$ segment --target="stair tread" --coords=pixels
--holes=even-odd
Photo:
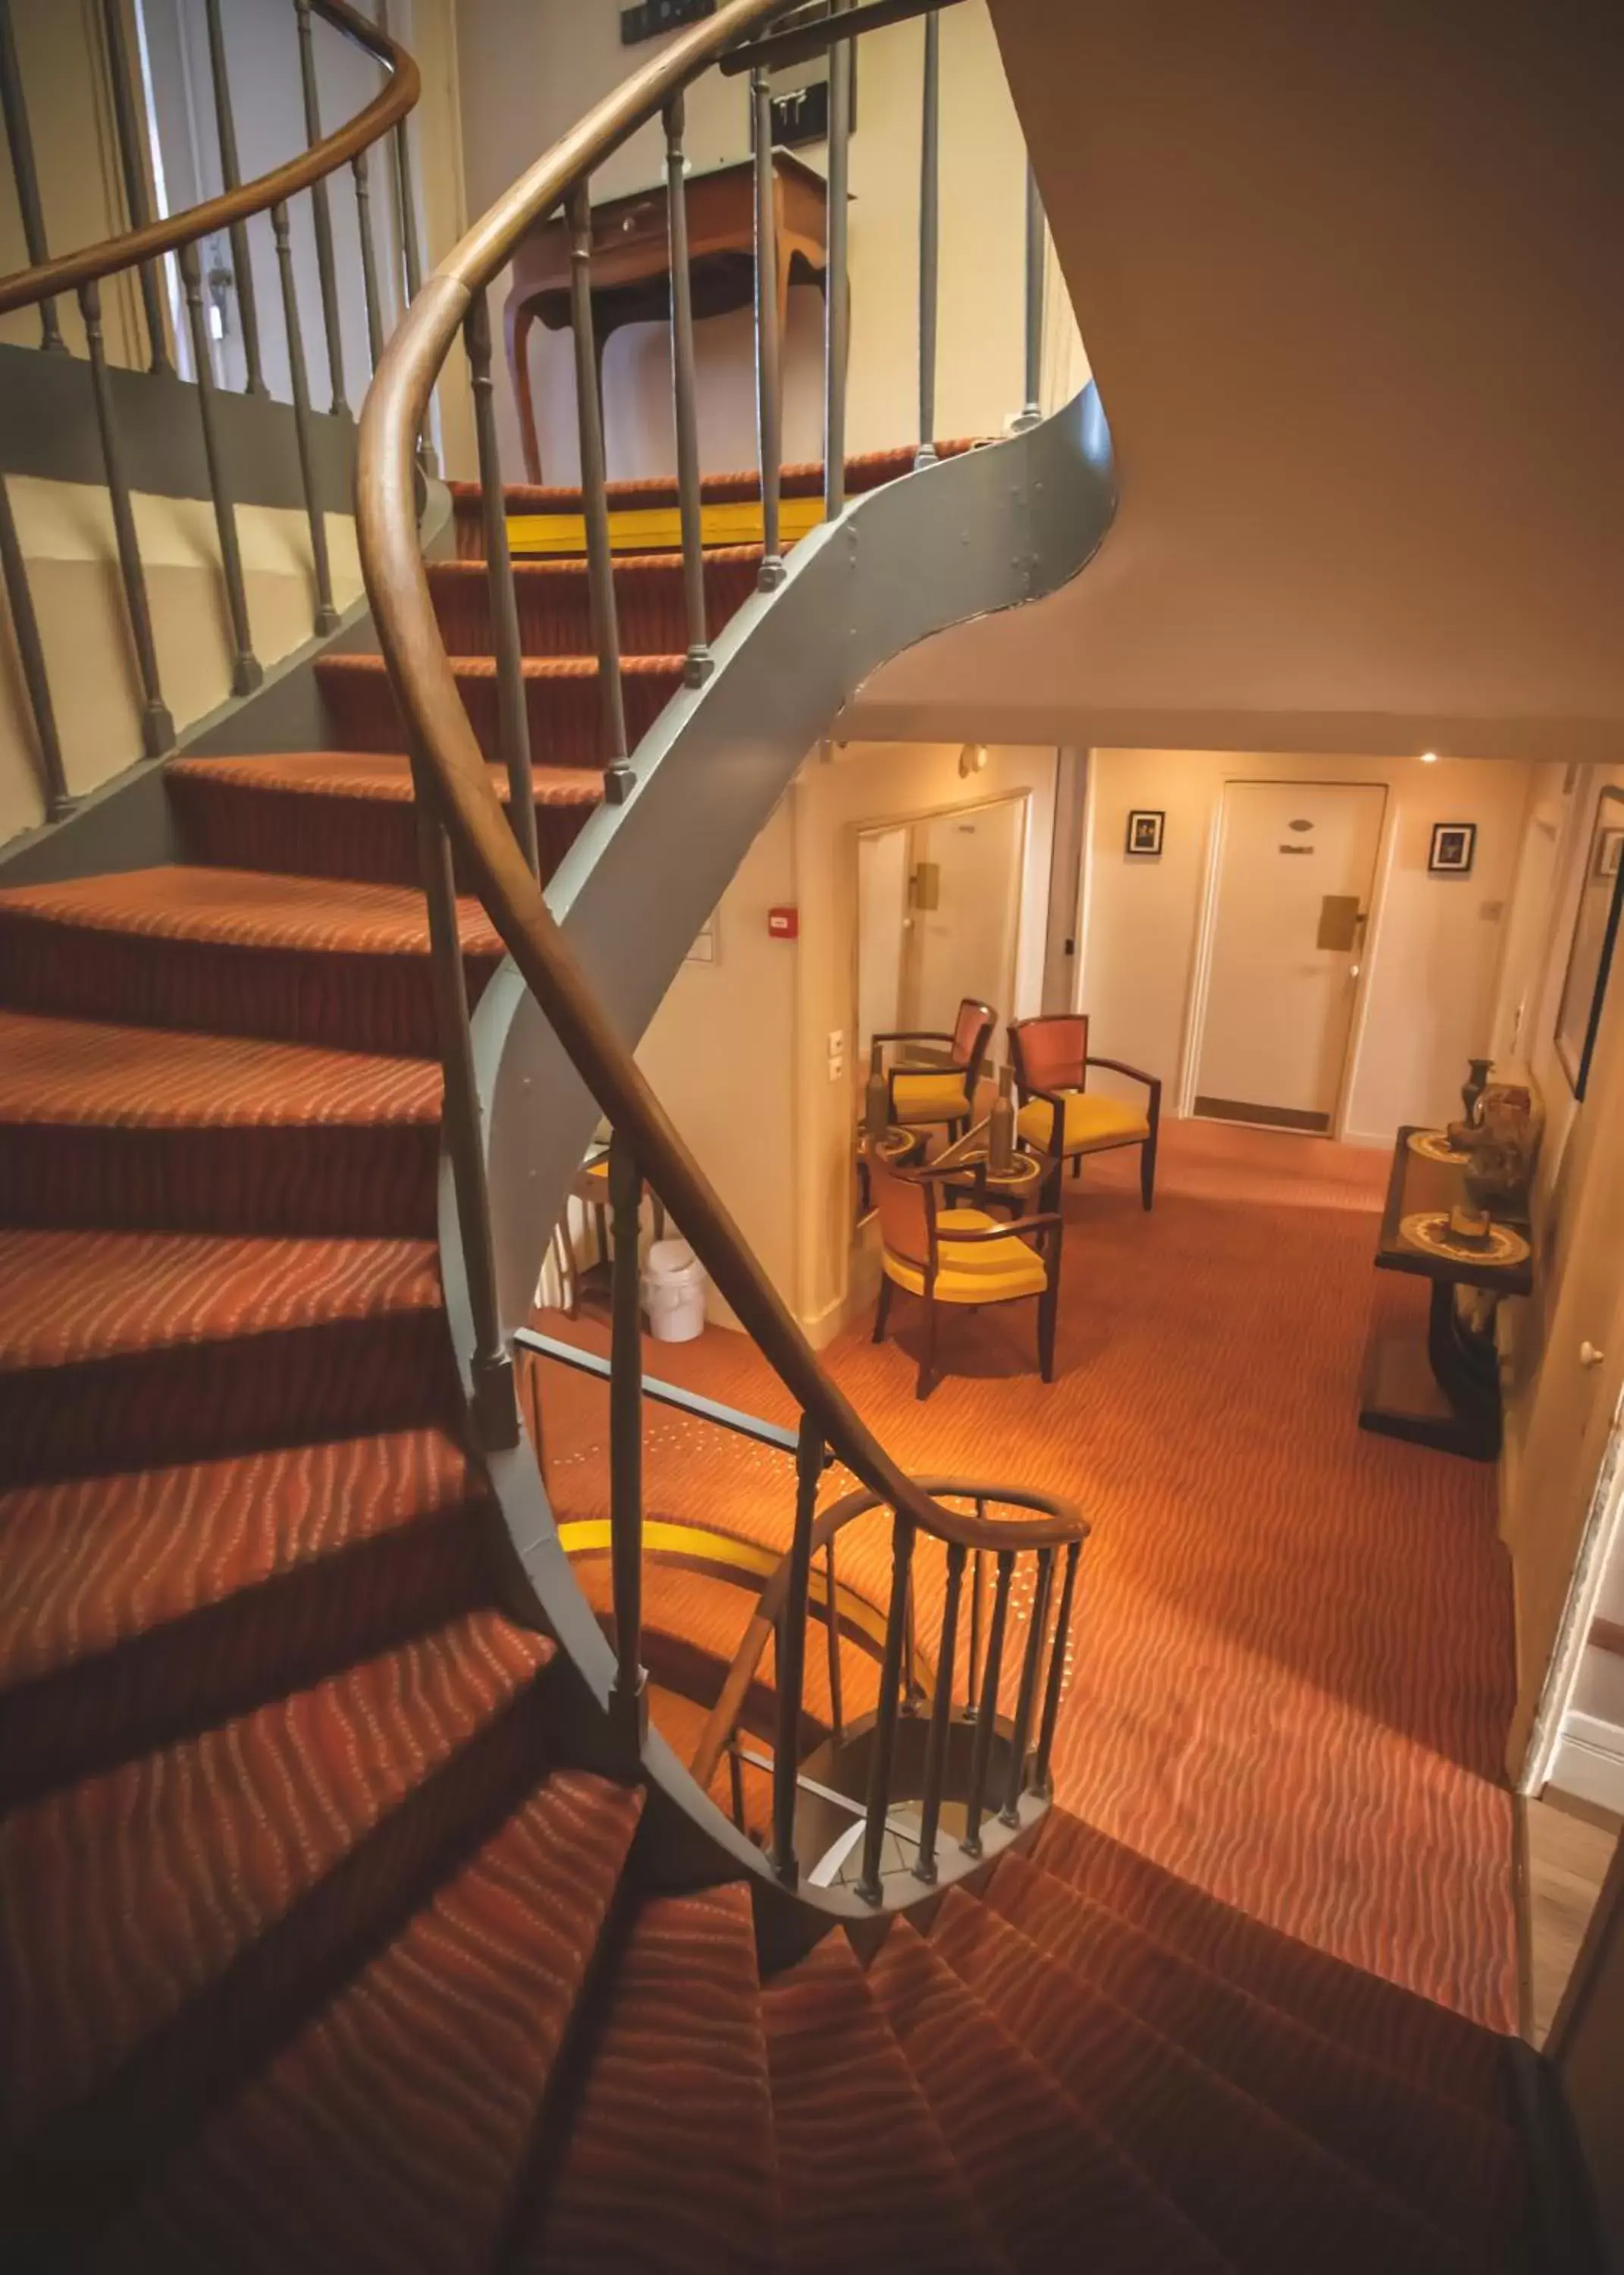
[[[1006,2028],[1186,2217],[1243,2272],[1314,2265],[1324,2274],[1462,2275],[1477,2263],[1420,2215],[1164,2037],[1040,1948],[996,1911],[951,1888],[932,1930],[932,1946],[993,2010]]]
[[[559,2171],[541,2217],[515,2260],[519,2268],[593,2275],[605,2266],[641,2275],[709,2275],[774,2267],[779,2214],[775,2152],[750,1891],[738,1882],[691,1894],[658,1898],[643,1904],[616,1963]]]
[[[11,2027],[4,2062],[6,2111],[19,2132],[86,2091],[320,1881],[369,1830],[532,1682],[554,1653],[546,1639],[484,1612],[363,1662],[302,1691],[55,1793],[0,1822],[0,1878],[10,1893],[0,1926],[0,1983]]]
[[[8,920],[72,926],[136,936],[206,942],[213,947],[289,950],[309,954],[427,956],[427,921],[422,892],[406,886],[351,883],[264,871],[165,865],[0,890],[0,929]],[[478,901],[467,897],[457,903],[464,954],[500,956],[500,940]]]
[[[439,1311],[442,1299],[436,1243],[420,1240],[290,1238],[135,1232],[0,1230],[0,1374],[80,1364],[161,1349]]]
[[[144,1028],[0,1009],[0,1122],[74,1123],[154,1130],[197,1127],[417,1123],[439,1128],[442,1084],[439,1068],[428,1061],[179,1030]]]
[[[1213,1975],[1048,1874],[1013,1855],[1000,1861],[985,1899],[1054,1957],[1299,2129],[1307,2132],[1453,2233],[1471,2233],[1484,2249],[1493,2249],[1522,2215],[1514,2145],[1507,2128],[1438,2097]]]
[[[475,1464],[446,1432],[431,1428],[268,1450],[214,1461],[21,1487],[0,1494],[0,1567],[7,1576],[0,1599],[0,1689],[34,1680],[241,1591],[412,1525],[484,1503],[487,1489]]]
[[[1227,1905],[1063,1810],[1046,1818],[1032,1858],[1046,1872],[1117,1911],[1182,1954],[1320,2032],[1450,2099],[1503,2120],[1512,2114],[1503,2041],[1493,2031],[1401,1985],[1376,1977]]]
[[[642,555],[617,553],[614,557],[616,585],[627,578],[652,577],[681,582],[686,571],[681,553],[654,552]],[[514,557],[511,565],[516,579],[542,582],[551,579],[582,581],[589,576],[589,564],[582,555],[539,558]],[[482,559],[465,556],[425,563],[431,591],[442,585],[484,584],[489,577],[488,563]],[[764,547],[759,543],[704,548],[702,558],[708,567],[759,565],[764,556]]]
[[[767,1985],[762,1996],[782,2199],[785,2258],[797,2275],[825,2275],[831,2268],[998,2271],[1009,2264],[985,2227],[977,2202],[842,1933],[827,1934],[806,1958]]]
[[[172,763],[166,780],[184,790],[192,786],[253,794],[306,795],[314,798],[370,800],[409,805],[415,800],[410,759],[404,752],[318,750],[246,757],[185,760]],[[549,766],[535,772],[537,802],[598,804],[603,796],[601,767]],[[493,790],[504,804],[510,793],[506,769],[492,762],[485,769]]]
[[[1089,2275],[1223,2275],[1229,2264],[1162,2196],[1042,2069],[904,1918],[894,1923],[867,1978],[956,2158],[1014,2266],[1036,2275],[1069,2264],[1085,2233]]]
[[[904,445],[846,457],[846,489],[854,495],[913,471],[918,445]],[[509,510],[573,513],[580,511],[581,494],[578,488],[510,483],[503,486]],[[606,485],[610,509],[676,503],[677,494],[673,478],[655,476]],[[744,502],[759,496],[759,474],[758,469],[704,475],[701,488],[704,503]],[[824,488],[824,468],[821,460],[788,464],[781,470],[781,493],[787,497],[815,495]],[[481,488],[477,481],[457,480],[447,484],[454,503],[465,506],[481,500]],[[956,438],[936,443],[939,458],[953,457],[977,446],[974,438]]]
[[[492,2264],[533,2125],[616,1890],[640,1811],[642,1796],[581,1771],[558,1770],[165,2172],[97,2264],[112,2270],[299,2269],[343,2275],[469,2275]]]
[[[525,655],[520,659],[523,676],[531,680],[561,679],[594,681],[601,669],[595,655]],[[331,655],[317,660],[317,674],[325,679],[384,681],[388,669],[381,655]],[[619,664],[625,677],[681,677],[686,664],[684,653],[661,654],[623,654]],[[446,661],[457,680],[495,680],[499,668],[495,655],[475,654],[447,656]]]

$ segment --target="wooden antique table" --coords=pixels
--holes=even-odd
[[[1398,1134],[1375,1258],[1376,1267],[1425,1278],[1432,1283],[1425,1337],[1373,1331],[1367,1349],[1358,1418],[1361,1428],[1484,1461],[1499,1455],[1502,1417],[1493,1315],[1499,1299],[1532,1292],[1533,1269],[1528,1223],[1522,1214],[1495,1217],[1488,1245],[1479,1251],[1452,1238],[1447,1230],[1448,1212],[1463,1196],[1462,1165],[1455,1160],[1431,1158],[1413,1149],[1412,1137],[1436,1144],[1440,1133],[1404,1128]],[[1483,1291],[1476,1319],[1464,1318],[1459,1297],[1460,1289]]]
[[[663,185],[595,206],[593,210],[592,276],[594,338],[601,388],[603,353],[611,333],[628,323],[669,321],[670,292],[668,192]],[[685,191],[695,319],[726,314],[752,304],[754,292],[754,164],[747,160],[689,177]],[[540,484],[543,478],[527,361],[528,334],[537,320],[552,331],[570,327],[570,233],[567,217],[561,213],[533,228],[516,249],[503,316],[510,375],[520,422],[528,480]],[[784,337],[789,288],[797,279],[827,277],[827,184],[813,169],[781,150],[774,157],[779,336]]]

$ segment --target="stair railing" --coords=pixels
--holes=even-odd
[[[419,284],[412,164],[406,120],[419,94],[419,74],[412,58],[347,0],[290,0],[291,33],[296,35],[309,147],[246,185],[239,180],[235,117],[218,0],[203,0],[223,193],[171,216],[153,216],[141,132],[143,94],[129,48],[122,0],[102,0],[100,17],[129,227],[123,234],[68,253],[50,255],[26,98],[7,0],[0,0],[0,103],[31,267],[0,279],[0,314],[38,307],[42,352],[67,355],[57,301],[74,291],[84,323],[94,414],[130,641],[141,696],[140,732],[145,755],[159,758],[175,744],[175,723],[164,697],[118,397],[109,364],[101,297],[105,281],[133,269],[139,276],[149,373],[173,381],[174,362],[158,280],[160,261],[177,255],[232,650],[232,694],[249,695],[263,681],[250,622],[231,467],[222,434],[200,246],[220,232],[228,235],[243,329],[246,396],[268,397],[245,225],[253,215],[268,215],[276,246],[303,495],[312,555],[316,634],[337,627],[324,516],[347,502],[323,494],[295,281],[290,201],[306,192],[313,202],[332,412],[346,420],[338,287],[329,201],[331,178],[351,170],[359,224],[361,282],[374,368],[381,354],[384,324],[371,215],[368,157],[393,139],[399,273],[405,299]],[[60,820],[72,807],[43,640],[4,471],[0,468],[0,563],[32,721],[38,779],[48,820]],[[383,68],[386,82],[360,113],[327,134],[321,131],[312,15],[320,17]]]
[[[1063,1500],[969,1491],[985,1502],[1009,1497],[1034,1514],[1024,1523],[956,1515],[898,1466],[829,1376],[647,1083],[543,896],[524,818],[534,805],[517,641],[499,636],[514,610],[495,419],[478,420],[478,459],[488,522],[487,554],[510,806],[504,816],[450,668],[430,594],[418,534],[413,452],[434,388],[460,336],[487,403],[491,336],[485,297],[527,232],[561,211],[570,227],[585,545],[611,804],[636,793],[628,760],[593,320],[591,177],[635,131],[657,118],[664,122],[674,279],[673,383],[691,682],[706,676],[691,314],[686,281],[683,131],[685,90],[710,67],[750,76],[758,125],[756,337],[764,591],[784,577],[778,509],[782,373],[771,254],[772,140],[767,119],[767,72],[783,60],[832,49],[830,184],[845,181],[850,39],[878,26],[937,12],[919,0],[880,0],[797,19],[779,37],[759,37],[791,11],[788,0],[729,0],[626,79],[526,171],[439,263],[387,350],[362,411],[357,520],[361,561],[381,647],[412,757],[442,1025],[447,1149],[472,1338],[467,1361],[473,1426],[491,1455],[516,1448],[522,1435],[512,1353],[501,1325],[481,1122],[453,895],[453,864],[487,911],[531,994],[615,1134],[609,1167],[614,1234],[610,1390],[611,1538],[616,1670],[609,1702],[629,1761],[640,1755],[647,1724],[641,1634],[643,1385],[639,1353],[638,1223],[644,1187],[651,1186],[798,1406],[795,1516],[782,1583],[779,1683],[790,1735],[780,1742],[774,1852],[781,1876],[792,1880],[795,1735],[804,1680],[805,1619],[814,1547],[833,1541],[815,1508],[825,1459],[838,1459],[893,1516],[894,1583],[881,1699],[893,1735],[907,1648],[911,1554],[920,1536],[999,1561],[990,1698],[995,1702],[1009,1574],[1017,1553],[1078,1550],[1087,1526]],[[844,200],[831,196],[825,345],[826,512],[842,510],[847,348]],[[922,359],[933,371],[935,215],[927,195],[920,294]],[[1029,373],[1036,373],[1043,310],[1035,292],[1027,311]],[[923,147],[933,149],[938,73],[926,72]],[[878,1901],[876,1870],[865,1870],[865,1893]]]

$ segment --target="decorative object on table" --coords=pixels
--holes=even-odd
[[[1520,1213],[1525,1210],[1544,1126],[1543,1108],[1531,1081],[1487,1080],[1475,1097],[1468,1121],[1449,1125],[1446,1134],[1450,1145],[1463,1155],[1462,1184],[1469,1206],[1477,1213]]]
[[[1575,920],[1554,1038],[1557,1053],[1577,1100],[1583,1100],[1620,918],[1620,895],[1624,893],[1624,869],[1620,866],[1616,840],[1624,840],[1624,790],[1609,787],[1600,792],[1592,825],[1590,852]]]
[[[931,1031],[901,1031],[872,1036],[871,1048],[899,1044],[915,1047],[916,1062],[892,1066],[888,1076],[887,1123],[906,1128],[945,1125],[951,1138],[961,1135],[974,1117],[976,1095],[987,1048],[999,1018],[993,1008],[973,998],[962,999],[951,1033]]]
[[[1433,825],[1428,865],[1430,873],[1439,874],[1469,875],[1474,864],[1477,833],[1477,824],[1454,822],[1441,822]]]
[[[1462,1167],[1470,1157],[1464,1148],[1457,1147],[1444,1130],[1411,1130],[1408,1141],[1409,1150],[1424,1159],[1455,1167]]]
[[[1165,810],[1133,809],[1129,812],[1125,850],[1130,857],[1156,858],[1162,853],[1165,825]]]
[[[1089,1019],[1085,1014],[1065,1014],[1011,1022],[1008,1032],[1020,1107],[1016,1127],[1023,1143],[1057,1165],[1069,1158],[1078,1175],[1083,1156],[1127,1146],[1141,1147],[1141,1196],[1144,1209],[1152,1207],[1161,1087],[1160,1079],[1117,1060],[1088,1053]],[[1088,1073],[1094,1069],[1109,1069],[1146,1087],[1144,1107],[1086,1090]]]
[[[988,1152],[989,1168],[998,1175],[1007,1175],[1014,1160],[1016,1139],[1016,1114],[1012,1092],[1013,1070],[1007,1063],[998,1069],[998,1093],[991,1112]]]
[[[1525,1262],[1532,1252],[1528,1239],[1512,1227],[1493,1221],[1485,1213],[1462,1212],[1457,1206],[1447,1211],[1421,1211],[1401,1218],[1399,1228],[1404,1240],[1432,1255],[1461,1262],[1507,1266]],[[1454,1221],[1457,1214],[1476,1215],[1483,1228],[1478,1231],[1458,1231]]]
[[[1487,1085],[1492,1065],[1492,1058],[1485,1056],[1469,1059],[1469,1077],[1462,1090],[1463,1121],[1467,1125],[1475,1124],[1478,1118],[1479,1102]]]
[[[1038,1213],[1009,1228],[975,1206],[943,1206],[937,1179],[928,1171],[918,1176],[897,1173],[875,1146],[869,1153],[868,1166],[880,1223],[882,1277],[872,1341],[882,1343],[897,1289],[922,1299],[925,1311],[925,1336],[916,1388],[918,1400],[928,1398],[936,1379],[937,1316],[940,1304],[977,1308],[1034,1298],[1038,1305],[1038,1343],[1042,1379],[1052,1383],[1060,1278],[1062,1219],[1058,1212]]]
[[[875,1039],[871,1043],[869,1072],[865,1089],[864,1131],[870,1139],[880,1140],[889,1125],[889,1089],[884,1064],[884,1047],[882,1039]]]

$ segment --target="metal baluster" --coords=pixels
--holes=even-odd
[[[881,1865],[889,1800],[889,1791],[904,1637],[905,1615],[913,1543],[913,1523],[899,1511],[894,1514],[891,1595],[872,1741],[860,1874],[855,1893],[866,1902],[878,1904],[882,1897]]]
[[[642,1393],[639,1243],[642,1177],[627,1140],[616,1133],[610,1148],[609,1179],[613,1233],[611,1273],[610,1498],[612,1589],[617,1667],[611,1705],[623,1737],[640,1753],[646,1728],[646,1682],[640,1659],[643,1503],[642,1476]]]
[[[755,306],[758,416],[764,553],[758,584],[766,592],[781,585],[785,575],[781,533],[782,448],[782,344],[779,335],[775,175],[773,160],[769,85],[767,74],[758,66],[751,75],[755,137]]]
[[[107,46],[109,71],[116,129],[129,220],[132,231],[145,227],[152,219],[142,143],[132,93],[134,84],[125,33],[122,0],[102,0],[102,12]],[[155,262],[140,263],[140,283],[148,337],[151,372],[161,373],[171,369],[163,323],[162,304]]]
[[[41,265],[49,258],[30,126],[11,22],[10,0],[0,0],[0,110],[3,113],[25,243],[30,266]],[[56,352],[65,352],[55,298],[41,302],[42,349]]]
[[[1009,1829],[1019,1825],[1019,1800],[1025,1786],[1025,1764],[1046,1633],[1054,1554],[1052,1548],[1039,1553],[1026,1647],[1023,1656],[1001,1820]]]
[[[403,118],[394,131],[394,172],[401,270],[404,276],[404,297],[408,305],[416,299],[422,283],[417,213],[407,120]],[[428,436],[427,419],[418,439],[418,458],[424,473],[433,478],[438,472],[438,460]]]
[[[1075,1586],[1082,1544],[1073,1541],[1067,1549],[1063,1579],[1054,1625],[1035,1768],[1035,1788],[1045,1794],[1050,1790],[1050,1765],[1064,1677],[1066,1651],[1071,1619]]]
[[[827,238],[825,283],[825,518],[832,521],[843,510],[846,500],[845,461],[850,325],[849,259],[849,164],[853,51],[850,39],[841,39],[831,46],[829,65],[829,119],[827,149]],[[842,13],[849,0],[836,0],[833,13]]]
[[[79,300],[86,331],[94,402],[127,616],[142,690],[142,742],[147,755],[155,757],[174,744],[174,724],[162,699],[147,589],[106,363],[98,283],[92,278],[79,287]]]
[[[227,193],[239,187],[240,174],[228,69],[218,0],[204,0],[223,185]],[[241,221],[231,223],[229,232],[236,290],[242,326],[246,377],[245,394],[261,398],[269,393],[263,374],[256,304],[246,223]]]
[[[414,749],[412,761],[419,861],[429,922],[431,972],[444,1083],[442,1116],[452,1170],[458,1226],[474,1340],[472,1370],[474,1417],[481,1445],[487,1451],[510,1448],[520,1440],[519,1415],[511,1357],[502,1337],[481,1124],[449,843],[434,802],[432,775]]]
[[[339,620],[333,596],[325,518],[321,499],[303,341],[291,251],[287,204],[279,202],[271,209],[287,338],[296,434],[311,541],[317,595],[314,629],[319,636],[336,631]]]
[[[978,1857],[984,1850],[979,1829],[984,1808],[991,1744],[996,1723],[1002,1651],[1014,1558],[1012,1551],[999,1551],[996,1559],[996,1573],[986,1663],[972,1754],[970,1784],[966,1804],[966,1831],[960,1846],[964,1853]]]
[[[179,260],[196,371],[196,389],[228,607],[235,647],[231,692],[239,698],[253,692],[263,681],[263,670],[253,653],[236,518],[236,510],[217,433],[215,387],[197,244],[193,242],[181,247]]]
[[[950,1543],[948,1549],[947,1582],[936,1686],[924,1773],[920,1842],[914,1871],[920,1881],[933,1885],[937,1878],[936,1843],[952,1706],[952,1684],[961,1592],[966,1554],[963,1543]]]
[[[1041,367],[1045,291],[1046,223],[1035,171],[1029,161],[1027,172],[1025,287],[1025,404],[1015,424],[1015,431],[1026,431],[1041,421]]]
[[[966,1713],[972,1720],[977,1714],[982,1636],[985,1552],[978,1547],[974,1552],[971,1576],[970,1649],[966,1684]],[[977,1501],[978,1518],[984,1518],[985,1503]]]
[[[828,1667],[832,1735],[837,1744],[844,1738],[842,1684],[837,1607],[835,1538],[831,1535],[826,1549],[826,1636]]]
[[[787,1592],[781,1614],[776,1648],[777,1713],[773,1792],[773,1861],[780,1883],[793,1889],[799,1875],[795,1846],[795,1818],[811,1563],[811,1539],[822,1470],[823,1439],[812,1417],[802,1415],[797,1453],[797,1501]]]
[[[599,668],[600,692],[608,755],[604,792],[610,804],[624,803],[636,778],[630,766],[609,525],[601,404],[599,394],[591,286],[592,218],[589,181],[583,177],[570,193],[572,328],[574,335],[583,507],[585,526],[591,616]]]
[[[743,1833],[745,1830],[745,1806],[743,1766],[736,1734],[730,1740],[728,1750],[731,1810],[736,1827]]]
[[[336,414],[347,411],[342,344],[341,317],[328,184],[323,177],[311,185],[319,279],[332,393],[331,412]],[[319,97],[314,61],[311,0],[295,0],[304,114],[307,147],[313,147],[321,140]]]
[[[465,321],[465,339],[470,364],[481,493],[488,597],[496,670],[498,755],[506,770],[509,786],[509,820],[531,873],[540,874],[531,740],[515,580],[510,551],[491,377],[492,349],[487,297],[482,291],[471,301]]]
[[[665,110],[671,306],[671,326],[676,464],[689,646],[684,677],[690,688],[703,685],[714,667],[708,639],[707,605],[702,521],[702,486],[696,395],[696,365],[684,147],[685,103],[679,93]]]
[[[67,789],[59,738],[38,624],[5,477],[0,472],[0,576],[4,578],[19,661],[35,727],[40,775],[47,820],[61,820],[74,803]]]
[[[940,215],[940,17],[934,10],[925,19],[921,162],[918,382],[919,390],[919,445],[915,462],[917,470],[938,462],[934,442],[938,342]]]
[[[356,200],[365,306],[367,327],[370,371],[375,374],[382,355],[384,333],[372,219],[367,153],[365,149],[356,152],[351,162]]]

